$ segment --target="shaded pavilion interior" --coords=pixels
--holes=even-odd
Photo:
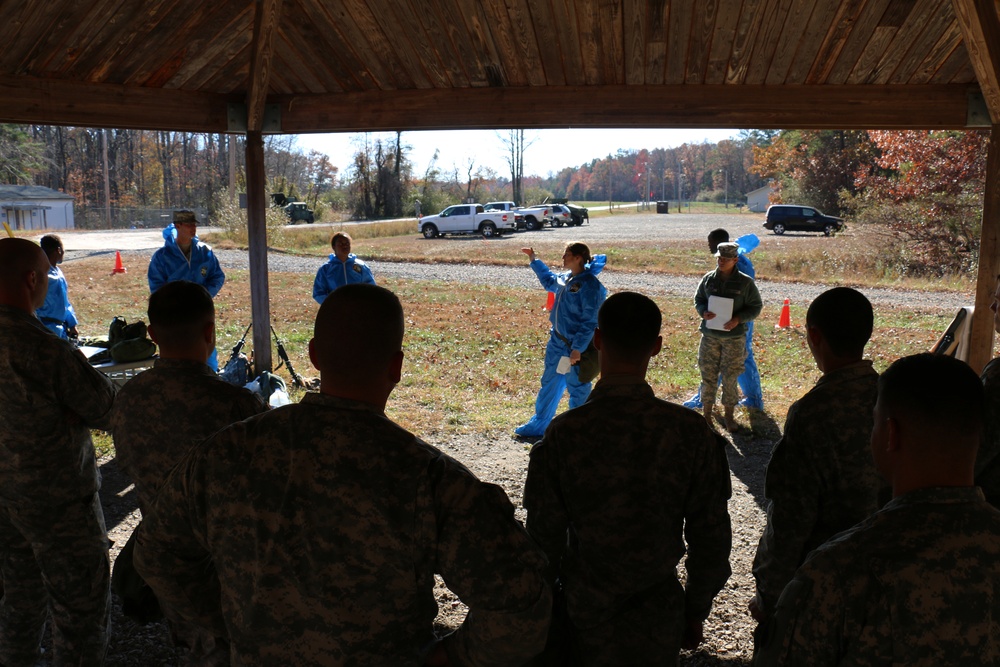
[[[1000,117],[1000,20],[995,0],[371,0],[6,0],[0,10],[0,122],[238,134],[245,135],[254,345],[259,369],[271,368],[263,154],[263,134],[433,129],[598,127],[798,129],[997,129]],[[990,142],[970,363],[978,373],[992,355],[993,331],[989,305],[1000,266],[1000,142]]]

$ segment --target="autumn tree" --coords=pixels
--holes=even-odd
[[[867,132],[842,130],[793,130],[783,132],[772,140],[770,144],[753,146],[753,165],[750,170],[763,178],[775,180],[777,195],[776,202],[812,205],[826,212],[839,213],[843,194],[852,195],[856,192],[855,175],[873,162],[874,148]]]
[[[906,271],[918,273],[943,274],[964,271],[975,265],[978,255],[989,133],[985,131],[870,131],[869,136],[878,151],[873,167],[856,173],[857,196],[847,200],[857,222],[879,224],[891,232],[906,250],[898,257]]]

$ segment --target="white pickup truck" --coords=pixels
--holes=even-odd
[[[524,221],[524,228],[529,231],[533,231],[542,228],[546,222],[551,222],[552,210],[551,206],[519,207],[512,201],[499,201],[497,202],[489,202],[484,206],[487,211],[495,210],[500,211],[510,211],[522,216]]]
[[[448,234],[470,234],[479,233],[485,238],[492,238],[506,232],[514,232],[516,228],[514,212],[501,211],[487,211],[482,204],[460,204],[448,207],[436,215],[423,216],[418,222],[418,229],[425,238],[429,239]]]

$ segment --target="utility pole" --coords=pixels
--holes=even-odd
[[[106,218],[108,229],[112,228],[110,200],[110,184],[109,175],[107,129],[102,130],[103,173],[104,179],[104,192],[105,200]]]

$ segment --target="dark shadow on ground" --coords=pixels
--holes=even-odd
[[[730,442],[727,451],[730,467],[734,475],[745,484],[750,494],[761,508],[765,508],[764,487],[765,470],[775,443],[780,439],[781,433],[779,425],[765,410],[748,410],[749,416],[750,428],[743,427],[739,432],[728,434]]]
[[[117,459],[111,459],[106,461],[99,466],[99,472],[101,476],[101,483],[100,496],[105,518],[106,526],[109,531],[119,525],[123,519],[137,509],[137,495],[134,487],[128,489],[132,484],[131,479],[117,466]]]

